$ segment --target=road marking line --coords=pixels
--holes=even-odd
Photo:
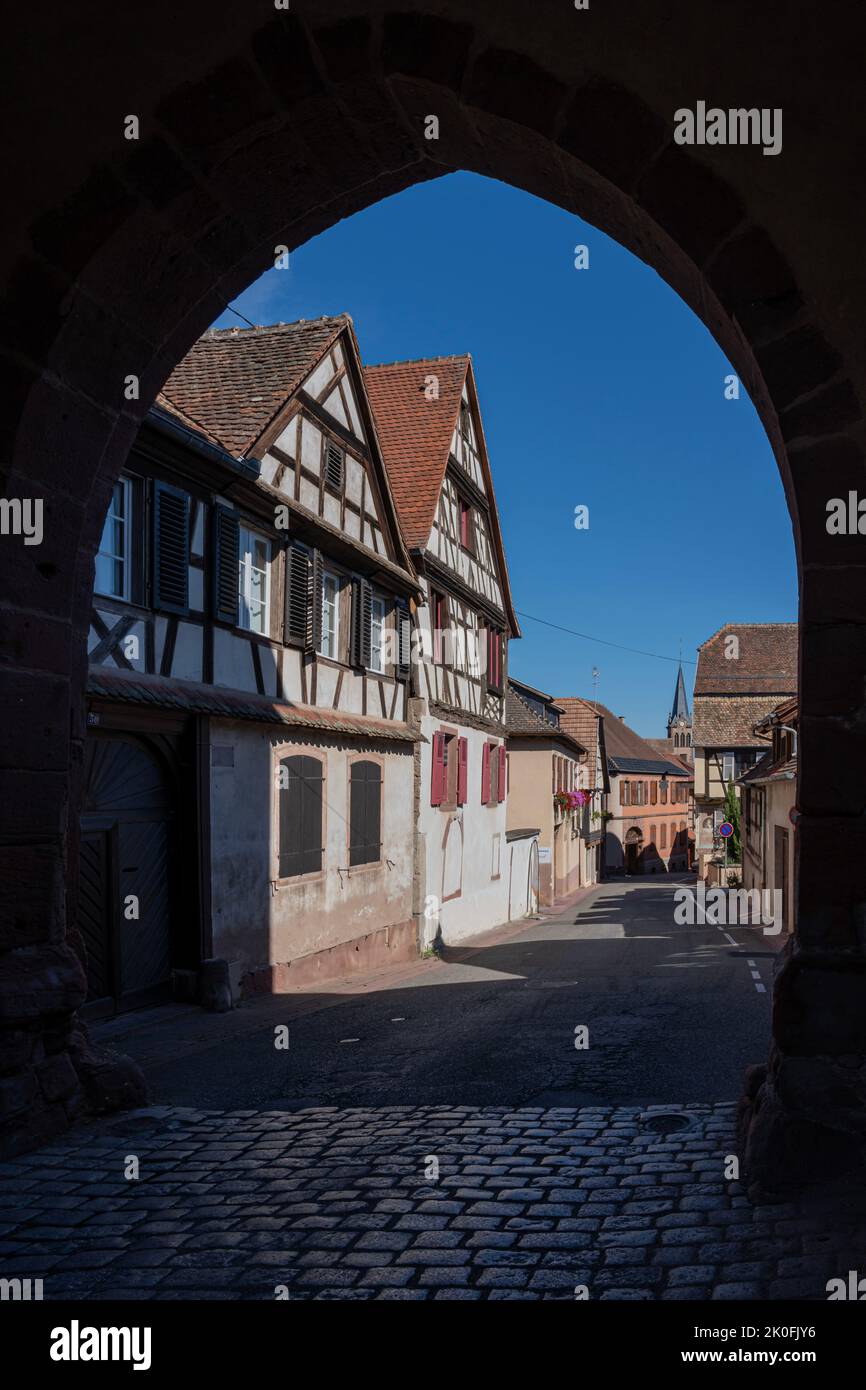
[[[766,992],[765,986],[761,983],[757,983],[755,986],[757,992],[762,993]]]

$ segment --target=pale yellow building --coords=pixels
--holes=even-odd
[[[598,881],[598,846],[602,837],[602,820],[592,820],[593,809],[600,810],[603,789],[596,778],[596,766],[585,745],[561,726],[563,708],[550,696],[516,680],[509,679],[506,706],[508,774],[507,827],[509,834],[531,827],[539,831],[539,902],[546,906],[584,886]],[[573,809],[568,805],[569,799],[584,802]]]

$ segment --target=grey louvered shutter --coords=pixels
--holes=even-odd
[[[308,617],[310,598],[310,554],[299,546],[293,544],[288,547],[286,554],[286,588],[284,622],[284,641],[288,644],[297,644],[306,645],[308,638]]]
[[[321,644],[322,621],[323,585],[323,569],[321,553],[317,549],[313,553],[309,570],[309,601],[307,623],[307,648],[317,651]]]
[[[156,482],[154,493],[153,526],[153,602],[156,609],[184,615],[189,611],[188,596],[189,534],[189,498],[187,494],[162,482]]]
[[[238,620],[239,576],[239,520],[237,514],[225,506],[217,505],[214,509],[213,594],[213,608],[216,619],[236,626]]]
[[[285,771],[285,779],[279,791],[279,878],[285,878],[320,872],[322,867],[323,847],[323,764],[318,758],[302,755],[294,755],[282,760],[280,765]]]
[[[410,671],[411,651],[411,618],[407,605],[400,599],[395,606],[395,615],[397,627],[397,662],[396,675],[399,680],[407,680]]]
[[[354,666],[365,669],[369,668],[371,659],[372,593],[371,585],[366,578],[355,576],[352,581],[352,662]]]
[[[342,490],[344,467],[344,453],[333,441],[327,440],[325,444],[324,475],[325,485],[333,491],[338,492]]]

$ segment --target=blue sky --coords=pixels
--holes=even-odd
[[[796,568],[790,519],[770,445],[748,396],[726,401],[723,380],[732,369],[704,325],[656,273],[594,227],[533,196],[475,175],[459,173],[409,189],[340,223],[292,253],[289,270],[270,270],[233,303],[254,323],[285,321],[347,311],[352,315],[365,362],[470,352],[473,357],[512,587],[523,635],[510,649],[511,674],[553,694],[592,694],[592,667],[599,668],[598,698],[645,736],[662,736],[674,690],[680,642],[690,699],[697,645],[728,621],[794,621],[797,615]],[[534,618],[675,660],[667,661],[614,649],[539,624]],[[575,506],[589,506],[589,529],[574,529]],[[574,269],[574,247],[589,247],[589,269]],[[227,312],[216,326],[239,323]]]

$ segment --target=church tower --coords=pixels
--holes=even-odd
[[[681,756],[692,757],[692,721],[688,705],[682,667],[680,663],[673,705],[667,724],[667,733],[675,751]]]

